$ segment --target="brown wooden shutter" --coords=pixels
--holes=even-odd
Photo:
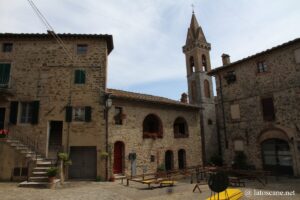
[[[272,98],[265,98],[260,101],[262,101],[263,115],[264,120],[268,121],[272,121],[275,120],[275,111],[274,107],[273,100]]]
[[[17,123],[18,109],[18,102],[16,101],[12,101],[10,107],[10,122],[11,124],[15,124]]]
[[[66,106],[66,112],[65,121],[67,122],[71,122],[72,120],[72,107],[70,106]]]
[[[34,101],[30,104],[32,105],[32,110],[33,108],[32,113],[32,117],[31,124],[38,124],[39,118],[39,101]]]

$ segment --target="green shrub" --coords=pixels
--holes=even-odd
[[[58,172],[58,168],[56,167],[52,167],[48,169],[47,172],[47,176],[50,177],[55,177],[56,176]]]
[[[166,170],[165,165],[163,162],[162,164],[160,164],[157,168],[157,172],[161,172]]]

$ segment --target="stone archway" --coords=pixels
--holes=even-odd
[[[293,175],[293,151],[293,146],[290,146],[289,139],[288,135],[280,129],[274,128],[273,129],[269,129],[262,131],[258,138],[259,145],[261,150],[261,155],[262,165],[265,170],[270,171],[275,174],[284,175]]]

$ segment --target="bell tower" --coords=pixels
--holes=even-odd
[[[188,91],[189,103],[197,105],[201,107],[200,114],[200,118],[202,145],[202,158],[205,164],[209,161],[211,156],[217,152],[218,142],[217,143],[216,123],[216,119],[215,104],[213,92],[212,87],[212,77],[206,73],[211,70],[210,57],[209,52],[212,46],[206,40],[205,36],[202,29],[199,25],[194,12],[193,12],[189,29],[188,27],[186,42],[183,48],[183,53],[185,54],[187,75]]]

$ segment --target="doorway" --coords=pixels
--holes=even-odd
[[[0,108],[0,130],[3,129],[4,129],[5,117],[5,108]]]
[[[184,149],[180,149],[178,152],[178,168],[181,169],[185,169],[186,167],[186,153]]]
[[[49,124],[49,134],[48,151],[48,158],[56,158],[57,154],[57,152],[61,150],[62,148],[62,140],[63,122],[61,121],[50,121]]]
[[[265,170],[271,171],[276,174],[283,175],[293,175],[293,167],[292,156],[290,152],[289,144],[285,140],[279,139],[269,139],[262,142],[261,145],[263,162],[263,166]]]
[[[174,166],[173,157],[173,152],[170,150],[169,150],[165,152],[165,167],[166,171],[173,170]]]
[[[120,141],[116,142],[115,141],[114,148],[114,157],[113,170],[114,174],[122,174],[123,172],[123,166],[124,160],[123,162],[124,154],[124,143]]]

